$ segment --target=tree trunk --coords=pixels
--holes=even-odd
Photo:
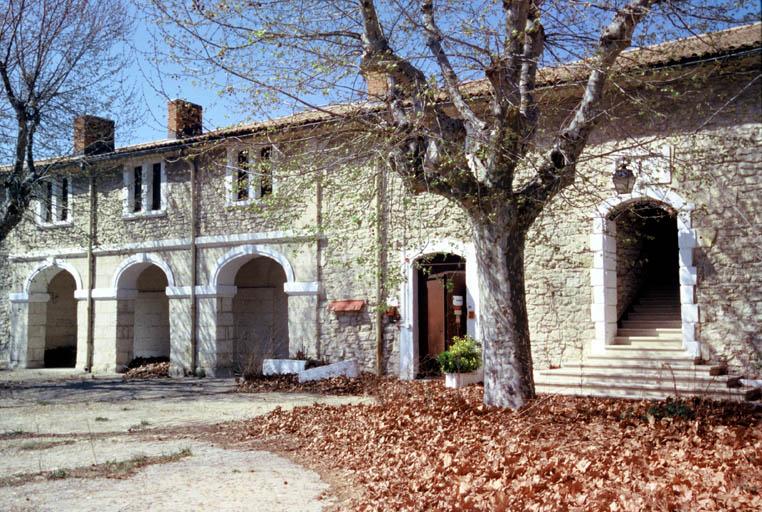
[[[535,396],[532,368],[532,358],[526,304],[524,270],[524,252],[526,232],[514,226],[512,222],[498,214],[487,222],[473,222],[473,235],[476,251],[480,299],[480,332],[484,350],[484,404],[518,409]]]

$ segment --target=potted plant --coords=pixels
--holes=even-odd
[[[460,388],[465,386],[483,381],[483,376],[481,352],[481,348],[474,339],[468,336],[462,337],[455,336],[449,349],[439,355],[437,360],[445,376],[445,386],[451,388]]]

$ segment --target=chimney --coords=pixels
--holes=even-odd
[[[113,152],[115,148],[115,128],[114,121],[107,119],[89,115],[75,117],[74,124],[74,150],[77,155],[92,155]]]
[[[383,101],[388,92],[388,83],[386,74],[378,71],[364,71],[362,73],[367,85],[368,96],[371,101]]]
[[[202,107],[181,99],[176,99],[168,102],[168,135],[170,139],[180,139],[202,134]]]

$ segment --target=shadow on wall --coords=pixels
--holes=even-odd
[[[733,258],[715,244],[708,249],[702,247],[694,250],[694,261],[697,267],[698,283],[696,290],[700,313],[699,336],[707,357],[714,360],[726,360],[729,364],[740,367],[748,375],[762,376],[762,291],[756,285],[754,280],[735,279],[733,270],[743,270],[753,266],[747,261],[739,261],[743,256]],[[722,271],[716,267],[715,261],[723,261]]]

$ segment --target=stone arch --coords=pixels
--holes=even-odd
[[[629,194],[620,194],[604,200],[595,209],[593,216],[593,231],[591,237],[591,249],[593,253],[593,267],[591,271],[592,299],[591,316],[595,326],[595,339],[592,347],[594,352],[601,353],[617,334],[616,293],[616,224],[611,218],[613,213],[630,205],[640,202],[648,202],[675,213],[677,218],[678,259],[683,346],[691,355],[699,355],[700,348],[695,335],[698,318],[698,306],[695,301],[696,268],[693,264],[693,250],[698,244],[698,236],[691,226],[691,212],[695,207],[672,190],[655,187],[644,187]]]
[[[216,288],[222,286],[233,286],[238,270],[252,258],[261,256],[269,258],[280,264],[284,271],[286,276],[286,282],[291,283],[295,282],[295,275],[293,267],[287,257],[281,253],[268,247],[259,245],[243,245],[230,250],[217,260],[214,270],[212,274],[211,285]]]
[[[57,258],[51,258],[36,265],[27,277],[25,281],[23,289],[24,293],[28,295],[37,292],[46,293],[45,290],[51,279],[60,271],[66,271],[73,277],[76,285],[76,290],[83,290],[83,284],[82,279],[78,271],[72,264]],[[43,289],[36,289],[41,281],[38,280],[44,277],[44,285]]]
[[[442,239],[427,242],[402,253],[401,269],[404,279],[400,284],[399,295],[400,312],[401,316],[400,325],[400,378],[410,380],[415,379],[418,371],[418,330],[415,324],[417,313],[417,294],[415,262],[424,256],[438,254],[450,254],[458,256],[464,259],[466,263],[466,282],[467,292],[466,301],[467,333],[474,338],[478,338],[479,320],[479,300],[478,279],[475,252],[472,244],[450,239]]]
[[[285,358],[290,354],[290,323],[300,321],[289,313],[287,285],[295,282],[294,270],[290,262],[283,254],[266,246],[246,245],[231,249],[218,259],[211,278],[211,285],[216,297],[216,349],[218,353],[217,371],[231,371],[235,372],[260,371],[263,358]],[[245,271],[249,279],[245,279],[240,273]]]
[[[167,279],[168,287],[175,287],[175,280],[173,272],[169,264],[159,255],[148,253],[138,253],[123,260],[119,265],[115,271],[112,283],[112,289],[117,290],[121,289],[134,290],[137,286],[137,280],[140,274],[147,268],[152,265],[159,267],[164,273]]]
[[[49,337],[59,335],[63,335],[74,340],[75,352],[80,326],[77,321],[76,308],[76,292],[83,290],[81,275],[72,264],[57,258],[49,258],[35,266],[24,282],[23,292],[15,298],[18,303],[15,321],[24,327],[18,329],[14,342],[15,358],[22,367],[32,368],[45,366]],[[74,315],[69,307],[63,316],[67,325],[54,325],[58,332],[50,332],[49,304],[52,296],[54,308],[56,304],[56,296],[50,294],[50,287],[62,273],[74,282],[74,289],[71,295],[63,298],[74,307]]]

